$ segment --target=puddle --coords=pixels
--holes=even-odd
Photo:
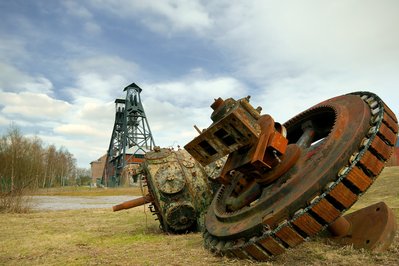
[[[32,209],[37,210],[69,210],[76,209],[99,208],[111,208],[115,205],[123,202],[137,198],[137,196],[131,196],[126,195],[122,196],[89,196],[85,197],[73,196],[32,196]]]

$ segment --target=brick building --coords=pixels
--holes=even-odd
[[[91,167],[91,172],[92,182],[93,184],[97,184],[97,179],[101,180],[103,174],[104,168],[106,161],[106,154],[105,154],[98,159],[90,163]]]

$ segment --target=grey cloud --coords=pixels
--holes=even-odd
[[[53,85],[50,80],[42,76],[32,76],[29,74],[24,72],[9,64],[0,63],[0,91],[19,92],[25,91],[36,92],[51,94],[53,90]]]
[[[111,13],[115,16],[130,20],[135,19],[152,30],[168,35],[172,32],[187,31],[193,30],[195,32],[200,33],[205,31],[211,27],[213,23],[201,1],[197,0],[179,1],[168,0],[164,1],[149,0],[145,1],[135,0],[118,0],[114,1],[102,0],[92,0],[91,2],[92,8],[98,8]]]

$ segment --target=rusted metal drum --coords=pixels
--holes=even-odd
[[[144,162],[142,166],[144,179],[148,187],[149,193],[152,197],[150,208],[160,222],[161,228],[165,231],[175,233],[191,231],[199,231],[203,226],[204,212],[209,205],[213,197],[211,183],[212,181],[207,178],[212,176],[213,172],[222,167],[215,164],[206,168],[202,166],[197,162],[183,149],[175,150],[163,148],[146,153]]]
[[[285,167],[277,177],[270,170],[263,172],[263,176],[251,177],[251,171],[231,171],[225,175],[231,179],[225,179],[215,196],[207,212],[204,237],[205,246],[213,252],[230,257],[263,261],[280,254],[314,236],[323,230],[338,218],[357,201],[358,197],[366,191],[383,169],[393,150],[397,139],[398,123],[395,115],[377,95],[369,92],[357,92],[350,94],[336,97],[320,103],[296,116],[284,124],[288,146],[295,145],[300,148],[299,156],[296,147],[292,153],[288,147],[286,156],[291,156],[289,167]],[[217,156],[218,149],[214,147],[208,147],[210,142],[199,142],[198,150],[202,148],[209,154]],[[224,140],[231,135],[227,132],[222,136]],[[226,144],[239,143],[235,139]],[[307,129],[311,124],[311,130]],[[188,144],[188,148],[193,148]]]

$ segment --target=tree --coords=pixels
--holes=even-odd
[[[92,182],[91,174],[91,170],[86,168],[77,168],[76,173],[77,178],[76,179],[76,184],[82,186],[86,185],[90,185]]]

